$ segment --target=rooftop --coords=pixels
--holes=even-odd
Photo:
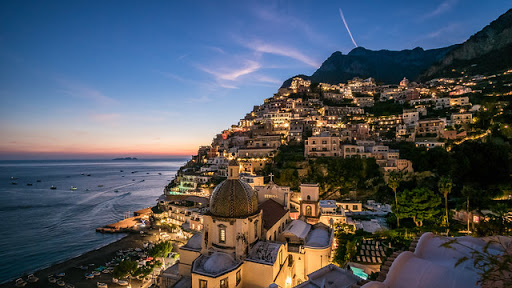
[[[258,241],[251,250],[247,258],[247,260],[260,263],[272,265],[274,264],[277,258],[278,252],[282,244],[273,242],[262,241]]]
[[[195,273],[212,277],[216,277],[222,275],[235,269],[240,266],[242,262],[235,260],[230,254],[220,252],[216,252],[208,256],[206,255],[201,255],[193,261],[192,272]]]
[[[272,199],[268,199],[259,206],[259,207],[263,212],[262,218],[263,222],[263,227],[268,230],[271,228],[280,220],[285,216],[287,212],[282,205],[281,205]]]
[[[329,264],[312,273],[308,275],[308,281],[302,283],[294,287],[297,288],[318,288],[322,287],[327,288],[347,288],[358,282],[360,279],[351,272],[341,268],[333,264]]]
[[[305,239],[311,229],[311,225],[301,220],[293,220],[286,228],[283,232],[283,234],[288,233],[290,233],[301,239]]]

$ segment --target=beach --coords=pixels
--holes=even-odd
[[[64,272],[65,276],[61,279],[66,283],[73,284],[76,288],[83,287],[96,287],[96,282],[101,282],[105,283],[110,287],[124,287],[119,285],[112,283],[112,274],[102,274],[91,279],[86,279],[84,275],[89,273],[97,267],[104,265],[116,257],[116,253],[120,250],[125,250],[131,248],[143,248],[144,242],[156,242],[158,239],[158,230],[144,235],[133,233],[117,241],[95,250],[86,253],[79,256],[51,266],[35,272],[34,275],[40,279],[35,283],[29,283],[24,287],[59,287],[57,284],[48,282],[48,276]],[[0,284],[0,288],[9,287],[15,287],[15,281],[11,281],[6,283]],[[131,287],[142,287],[141,281],[131,279]],[[88,270],[77,268],[81,266],[88,266]],[[23,275],[23,279],[27,280],[27,275]],[[177,245],[173,248],[177,250]]]

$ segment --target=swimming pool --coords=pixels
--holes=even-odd
[[[362,269],[354,267],[350,266],[352,267],[350,267],[354,274],[355,275],[365,280],[367,280],[368,276],[368,274],[364,273]]]

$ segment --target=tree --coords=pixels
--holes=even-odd
[[[130,276],[134,276],[137,274],[138,266],[137,262],[130,260],[124,260],[119,263],[119,265],[114,268],[113,275],[114,278],[124,278]]]
[[[164,258],[168,256],[168,254],[172,252],[173,246],[171,241],[162,241],[162,242],[155,244],[155,245],[148,253],[149,256],[156,258]],[[165,264],[164,260],[161,262]]]
[[[395,203],[396,211],[395,211],[397,223],[397,228],[399,228],[400,227],[399,222],[398,212],[399,208],[397,194],[397,188],[399,187],[401,180],[402,176],[400,172],[398,172],[392,171],[389,176],[388,182],[388,186],[393,190],[395,199]]]
[[[449,217],[448,208],[447,197],[449,193],[451,193],[452,188],[453,184],[451,179],[447,177],[441,177],[438,183],[438,188],[440,193],[444,195],[445,203],[445,211],[446,213],[443,222],[446,226],[449,226]]]
[[[428,220],[432,220],[441,211],[437,208],[442,202],[440,197],[430,189],[424,188],[414,188],[416,189],[403,191],[398,197],[398,203],[400,206],[400,211],[397,211],[397,217],[404,218],[412,218],[418,228],[423,226],[423,221]]]
[[[471,216],[470,207],[470,199],[474,201],[477,197],[477,193],[478,194],[477,190],[472,187],[474,186],[468,185],[464,185],[462,191],[462,195],[467,198],[466,206],[467,212],[467,229],[469,234],[470,228],[470,214]]]

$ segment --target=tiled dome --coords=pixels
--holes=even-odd
[[[257,192],[252,189],[247,183],[238,179],[227,179],[215,187],[210,199],[210,213],[216,216],[232,218],[239,218],[255,214],[258,210],[258,201]]]

